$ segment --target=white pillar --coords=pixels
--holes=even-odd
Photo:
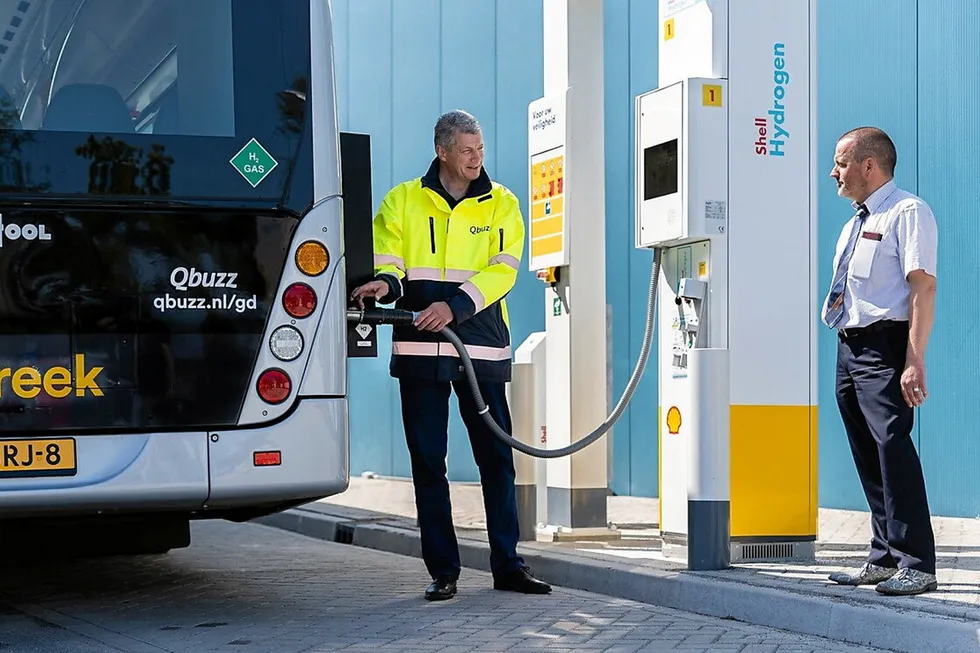
[[[512,380],[508,387],[508,398],[512,413],[513,437],[530,446],[542,449],[544,445],[546,366],[546,332],[532,332],[515,351]],[[538,524],[546,523],[546,460],[532,457],[515,449],[514,456],[516,477],[515,485],[521,540],[536,540]]]
[[[815,167],[815,0],[710,0],[660,0],[658,87],[697,77],[725,80],[726,93],[700,98],[701,103],[727,110],[727,137],[705,159],[727,161],[727,201],[695,207],[724,227],[724,237],[714,235],[710,250],[699,259],[697,247],[675,247],[666,259],[662,300],[668,303],[681,270],[697,270],[714,296],[708,301],[708,347],[728,347],[730,355],[730,480],[732,561],[812,557],[817,532],[816,317],[816,180],[825,174]],[[686,406],[674,407],[674,401],[691,403],[670,369],[671,327],[662,310],[660,375],[661,527],[665,540],[685,541],[689,529],[687,510],[689,465],[685,463],[689,422],[681,419]],[[705,175],[704,165],[689,158],[692,174]]]
[[[530,269],[545,281],[547,445],[551,449],[566,446],[594,430],[607,416],[607,379],[608,373],[605,288],[603,14],[603,0],[544,0],[544,97],[529,106],[529,182],[528,259]],[[575,530],[606,527],[607,465],[610,430],[605,439],[572,456],[547,461],[548,524]]]

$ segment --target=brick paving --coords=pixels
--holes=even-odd
[[[556,587],[553,595],[529,597],[491,590],[489,574],[465,569],[456,600],[431,604],[421,599],[425,575],[419,559],[317,540],[258,525],[213,522],[194,524],[192,547],[161,556],[54,561],[40,565],[4,564],[0,595],[0,651],[89,653],[94,651],[284,653],[340,651],[382,653],[465,653],[471,651],[551,651],[625,653],[641,651],[733,652],[744,653],[873,651],[813,638]]]
[[[869,512],[820,509],[816,560],[814,564],[768,563],[745,563],[723,573],[726,579],[767,586],[792,588],[820,595],[862,597],[915,609],[980,620],[980,519],[933,517],[937,543],[939,590],[915,597],[880,597],[871,585],[858,588],[836,586],[826,578],[829,573],[843,567],[858,567],[863,561],[870,538]],[[372,510],[414,519],[415,509],[411,482],[405,479],[354,477],[347,492],[320,501],[325,504]],[[451,483],[451,494],[455,524],[461,530],[485,531],[485,519],[480,485],[472,483]],[[609,497],[607,504],[608,520],[612,523],[655,529],[658,515],[658,500],[635,497]],[[634,541],[629,543],[581,543],[554,545],[574,549],[588,556],[628,557],[635,564],[665,565],[658,546],[643,547]]]

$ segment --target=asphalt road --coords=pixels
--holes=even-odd
[[[550,596],[526,596],[492,590],[489,574],[465,570],[456,600],[430,603],[421,598],[427,580],[420,560],[344,545],[324,542],[262,526],[211,522],[193,525],[191,547],[160,556],[59,561],[27,565],[10,560],[0,562],[0,652],[77,653],[124,651],[135,653],[183,652],[284,653],[337,651],[383,653],[462,653],[472,651],[549,651],[631,653],[636,651],[737,652],[743,653],[872,651],[822,640],[558,587]]]

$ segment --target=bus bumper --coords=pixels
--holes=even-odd
[[[348,404],[345,397],[329,398],[301,398],[292,413],[278,423],[253,429],[237,429],[209,434],[210,493],[206,505],[207,510],[243,508],[255,505],[317,499],[346,491],[349,482]]]
[[[0,519],[163,512],[196,514],[204,518],[211,511],[281,505],[328,496],[345,491],[349,484],[348,417],[346,398],[302,398],[291,414],[279,422],[259,428],[209,432],[68,436],[54,436],[75,441],[77,468],[71,476],[0,476]]]
[[[58,435],[45,439],[74,443],[75,467],[71,475],[57,476],[26,470],[0,478],[0,518],[23,518],[64,515],[103,514],[117,512],[181,511],[199,508],[208,498],[207,434],[201,431],[173,433],[67,436]]]

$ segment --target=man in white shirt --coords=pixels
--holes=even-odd
[[[928,397],[924,359],[926,346],[933,323],[937,266],[937,225],[931,209],[922,199],[898,188],[892,180],[897,158],[893,141],[879,128],[863,127],[845,133],[838,141],[831,176],[837,180],[839,196],[851,199],[856,213],[845,225],[839,238],[833,264],[834,276],[821,314],[825,325],[838,330],[837,373],[837,401],[857,469],[871,512],[873,536],[869,556],[860,571],[832,573],[829,579],[845,585],[875,584],[878,592],[893,595],[912,595],[936,589],[935,544],[921,464],[911,436],[914,412]]]

